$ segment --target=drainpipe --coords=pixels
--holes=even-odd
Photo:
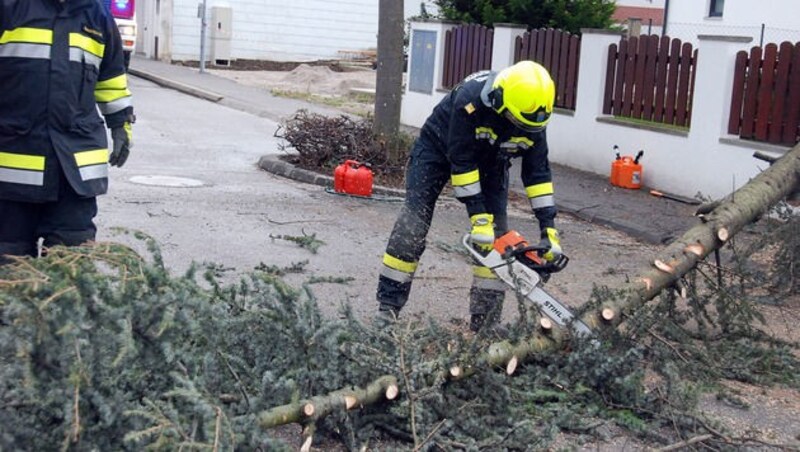
[[[667,33],[668,18],[669,12],[669,6],[670,0],[665,0],[664,12],[664,16],[662,30],[662,37],[666,35]]]
[[[206,12],[207,8],[206,4],[206,0],[203,0],[199,5],[201,20],[200,46],[199,71],[201,74],[205,72],[205,53],[206,31],[207,27],[206,18]]]

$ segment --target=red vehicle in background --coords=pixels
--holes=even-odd
[[[126,70],[130,62],[130,58],[135,49],[136,35],[135,4],[135,0],[104,0],[105,4],[110,11],[116,22],[122,39]]]

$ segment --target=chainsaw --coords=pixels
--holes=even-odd
[[[542,258],[540,254],[547,252],[549,248],[531,245],[518,233],[512,230],[495,240],[493,249],[485,255],[471,244],[469,234],[464,236],[462,243],[477,263],[492,270],[497,277],[513,289],[527,300],[535,304],[542,313],[562,327],[571,327],[580,335],[591,335],[592,331],[586,324],[575,318],[571,311],[542,288],[543,283],[547,281],[552,273],[559,272],[565,268],[569,261],[567,256],[561,255],[552,261],[548,261]]]

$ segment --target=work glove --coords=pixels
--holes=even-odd
[[[122,167],[126,161],[129,155],[130,149],[133,145],[132,140],[132,128],[130,122],[125,122],[122,126],[111,129],[111,134],[113,145],[113,149],[109,158],[109,164],[113,166]]]
[[[470,241],[475,248],[487,254],[492,249],[495,239],[493,221],[493,214],[483,213],[471,216],[470,219],[472,226],[470,234]]]
[[[546,261],[552,262],[562,255],[562,250],[560,244],[559,232],[554,228],[547,227],[541,233],[541,240],[538,245],[538,247],[549,249],[542,256]]]

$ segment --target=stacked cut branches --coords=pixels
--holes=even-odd
[[[402,172],[409,145],[409,139],[385,141],[374,137],[372,119],[356,120],[344,115],[332,117],[300,110],[292,117],[283,123],[276,132],[276,136],[284,139],[297,154],[296,164],[304,168],[316,170],[326,169],[330,170],[347,159],[351,159],[370,164],[372,168],[378,175]]]
[[[701,214],[702,223],[692,228],[662,251],[661,256],[652,261],[652,268],[643,269],[641,276],[620,290],[625,296],[603,300],[597,309],[587,310],[580,319],[596,331],[612,329],[621,323],[625,314],[630,314],[666,289],[679,287],[680,278],[686,274],[708,255],[722,246],[745,226],[756,221],[774,205],[800,188],[800,145],[797,145],[781,159],[740,189],[714,205],[712,209]],[[540,322],[541,328],[530,337],[514,344],[505,341],[494,344],[483,355],[473,356],[472,362],[454,363],[447,368],[441,370],[443,379],[459,379],[472,374],[476,368],[489,367],[505,367],[508,374],[514,373],[518,364],[544,351],[555,351],[567,336],[553,330],[552,325],[544,319]],[[272,410],[280,410],[284,408],[278,407]]]

